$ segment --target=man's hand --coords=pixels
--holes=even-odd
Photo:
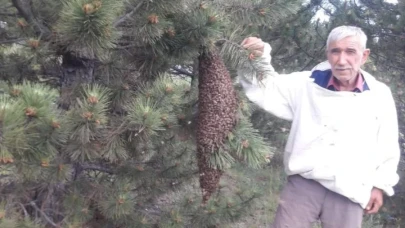
[[[383,192],[382,190],[377,188],[373,188],[371,192],[371,195],[370,200],[367,206],[365,212],[368,214],[374,214],[378,212],[380,208],[383,204]]]
[[[247,37],[249,38],[244,39],[241,44],[242,47],[245,48],[251,52],[251,54],[252,54],[257,57],[261,57],[263,55],[264,49],[264,43],[260,38],[254,37]]]

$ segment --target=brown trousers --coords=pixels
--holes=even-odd
[[[363,210],[361,206],[351,201],[347,198],[339,194],[332,192],[313,180],[306,179],[298,175],[288,176],[288,181],[282,190],[278,207],[273,225],[273,228],[311,228],[315,222],[320,221],[323,228],[361,228],[361,225],[363,217]]]

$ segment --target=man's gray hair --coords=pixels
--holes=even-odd
[[[327,40],[327,48],[328,50],[330,42],[338,41],[347,37],[352,36],[358,37],[360,41],[361,48],[366,49],[367,37],[366,35],[361,28],[353,26],[341,26],[334,28],[330,33]]]

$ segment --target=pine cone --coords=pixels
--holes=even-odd
[[[203,203],[207,202],[211,195],[217,188],[221,176],[223,171],[209,166],[211,153],[216,152],[223,144],[228,134],[233,128],[236,122],[237,102],[236,96],[230,75],[223,61],[216,50],[212,51],[206,52],[200,55],[199,62],[199,115],[197,123],[197,155],[200,178],[200,186],[202,190],[203,199]]]

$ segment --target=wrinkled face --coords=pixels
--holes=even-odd
[[[335,76],[339,81],[344,82],[354,83],[361,66],[365,63],[368,57],[370,51],[361,47],[359,38],[351,36],[340,40],[331,42],[327,51],[327,57],[332,69],[333,76]]]

